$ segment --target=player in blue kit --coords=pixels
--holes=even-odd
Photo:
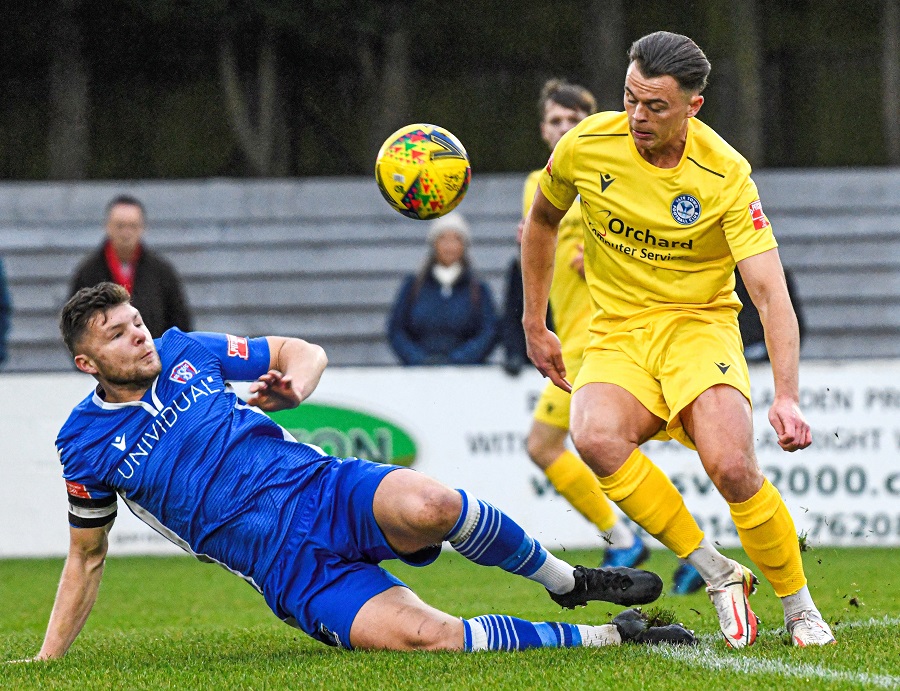
[[[70,548],[39,659],[62,657],[82,628],[96,599],[118,498],[154,529],[203,561],[216,562],[243,578],[261,593],[276,615],[322,642],[347,648],[478,650],[610,645],[625,641],[693,643],[693,635],[681,626],[651,627],[633,609],[622,613],[610,624],[600,626],[529,622],[499,614],[460,620],[427,605],[377,563],[395,557],[417,566],[434,562],[444,539],[474,563],[499,567],[543,584],[556,603],[568,608],[598,599],[626,606],[655,601],[663,584],[655,573],[623,568],[593,569],[572,566],[550,554],[504,513],[462,491],[453,490],[412,470],[355,459],[333,458],[314,446],[298,443],[262,412],[297,406],[314,391],[327,362],[323,349],[299,339],[274,337],[248,339],[219,334],[182,332],[173,328],[154,342],[124,289],[109,282],[79,291],[62,310],[61,331],[78,369],[95,377],[98,388],[74,409],[56,441],[69,495]],[[229,390],[228,380],[253,380],[246,405]]]

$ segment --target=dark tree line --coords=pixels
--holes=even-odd
[[[451,6],[435,0],[365,2],[361,0],[106,0],[51,0],[4,8],[0,52],[0,179],[51,179],[368,174],[377,148],[388,133],[411,121],[432,121],[448,127],[464,141],[479,171],[520,171],[539,166],[544,151],[536,133],[536,95],[545,78],[558,75],[589,85],[604,108],[621,109],[621,87],[629,42],[659,27],[691,35],[706,51],[714,66],[702,117],[759,166],[900,165],[900,0],[650,0],[638,4],[614,0],[496,0]]]

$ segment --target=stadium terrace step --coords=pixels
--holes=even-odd
[[[184,278],[198,330],[239,330],[249,335],[277,333],[307,337],[326,347],[332,365],[382,365],[396,363],[384,336],[386,316],[403,276],[419,267],[424,256],[426,224],[405,219],[388,208],[370,178],[326,178],[295,180],[214,180],[175,182],[0,183],[0,255],[4,260],[15,309],[7,371],[68,370],[70,365],[57,333],[57,312],[65,300],[68,280],[77,263],[101,242],[103,206],[116,194],[128,192],[144,200],[148,213],[147,243],[170,259]],[[900,357],[900,228],[900,169],[760,171],[753,175],[778,238],[783,262],[794,271],[809,326],[802,353],[806,358]],[[488,280],[499,304],[502,299],[505,267],[518,250],[515,241],[524,175],[477,175],[460,210],[470,218],[473,232],[472,255],[477,268]]]

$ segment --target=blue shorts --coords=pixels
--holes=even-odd
[[[394,586],[407,586],[377,565],[382,560],[399,558],[418,567],[433,562],[439,554],[440,546],[430,548],[410,557],[401,557],[389,546],[373,515],[373,500],[376,489],[387,474],[402,467],[355,459],[335,459],[323,468],[308,490],[308,496],[295,522],[299,528],[285,546],[284,554],[266,580],[263,590],[267,603],[279,617],[324,643],[350,649],[350,630],[357,613],[368,600]]]

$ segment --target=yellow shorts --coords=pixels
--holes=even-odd
[[[591,342],[585,352],[583,364],[573,385],[573,392],[588,383],[611,383],[624,388],[636,397],[645,408],[666,422],[666,427],[652,438],[665,440],[672,437],[693,450],[694,444],[684,430],[680,418],[680,412],[706,389],[718,384],[727,384],[737,389],[750,401],[750,384],[736,313],[731,312],[677,309],[657,312],[646,318],[632,318],[605,334],[592,333]]]
[[[565,430],[569,429],[571,394],[557,387],[549,380],[535,407],[533,415],[534,420]],[[573,382],[577,376],[582,365],[582,358],[583,352],[579,351],[576,356],[564,354],[564,363],[566,367],[567,380]]]

